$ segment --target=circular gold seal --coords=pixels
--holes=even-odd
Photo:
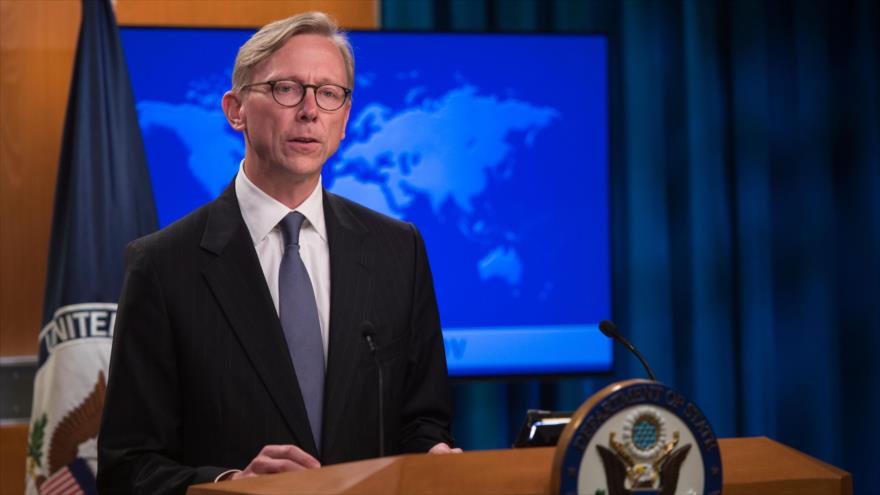
[[[632,493],[683,494],[720,494],[722,485],[721,459],[716,437],[704,415],[697,406],[678,392],[658,382],[638,379],[618,382],[600,390],[579,407],[562,433],[556,448],[551,479],[551,494],[628,495]]]

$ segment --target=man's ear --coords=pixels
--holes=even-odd
[[[242,110],[242,104],[241,95],[232,91],[227,91],[222,98],[221,105],[226,118],[232,128],[240,132],[245,130],[244,112]]]
[[[345,108],[345,112],[343,124],[342,129],[342,134],[340,139],[343,140],[345,139],[347,125],[351,108],[351,103],[350,101],[346,104]]]

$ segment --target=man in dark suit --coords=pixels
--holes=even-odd
[[[233,183],[217,199],[161,231],[133,242],[127,249],[127,273],[118,310],[99,448],[98,488],[101,493],[183,493],[189,484],[308,468],[378,456],[383,442],[386,454],[413,452],[453,453],[446,364],[433,285],[423,241],[414,226],[384,216],[325,191],[321,185],[321,168],[338,147],[349,115],[354,66],[349,44],[325,14],[309,13],[269,24],[243,45],[236,59],[232,88],[221,101],[230,125],[245,136],[245,158]],[[380,443],[377,362],[382,371],[383,439]],[[363,335],[370,332],[376,347],[374,355]]]

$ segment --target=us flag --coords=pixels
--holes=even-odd
[[[40,495],[85,495],[97,493],[94,489],[94,477],[90,468],[86,462],[82,459],[77,460],[61,469],[48,478],[39,488]]]

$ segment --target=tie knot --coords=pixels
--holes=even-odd
[[[292,245],[298,245],[300,229],[305,218],[300,212],[293,211],[289,213],[278,223],[283,235],[285,247]]]

